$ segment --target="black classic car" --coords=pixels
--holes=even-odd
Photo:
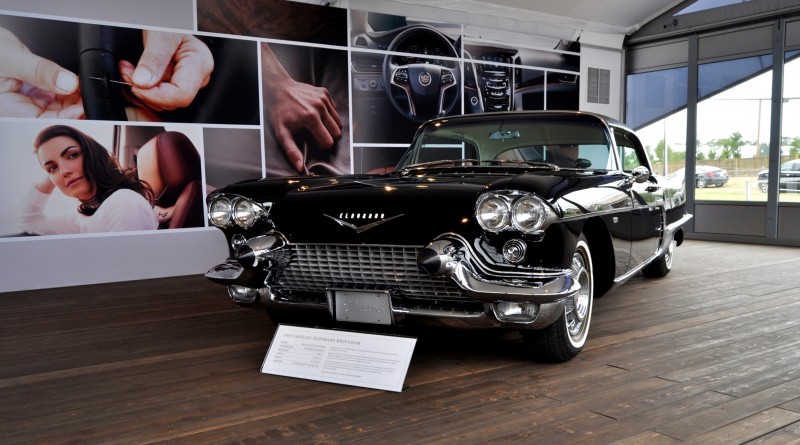
[[[653,176],[645,152],[633,132],[620,123],[593,114],[577,112],[501,112],[434,119],[421,125],[411,145],[392,172],[373,175],[324,176],[253,180],[227,186],[208,195],[209,222],[223,231],[229,245],[228,260],[208,271],[205,277],[227,286],[230,299],[244,306],[263,308],[278,320],[285,314],[311,314],[315,309],[336,322],[402,326],[422,321],[453,328],[492,328],[520,330],[527,351],[534,357],[565,362],[582,351],[588,335],[594,300],[640,271],[646,276],[661,277],[670,272],[675,247],[683,241],[683,224],[692,217],[685,212],[682,192],[671,189],[665,178]]]

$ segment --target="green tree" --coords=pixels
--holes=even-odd
[[[741,158],[741,147],[747,144],[748,142],[744,140],[740,132],[735,132],[728,137],[723,139],[716,139],[709,142],[709,146],[722,149],[719,155],[719,159]]]
[[[789,146],[790,144],[789,154],[793,156],[793,157],[797,157],[800,156],[800,137],[795,137],[790,141]]]

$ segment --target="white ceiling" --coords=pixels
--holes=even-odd
[[[682,2],[684,0],[460,0],[449,2],[428,2],[428,4],[451,3],[468,5],[472,7],[484,8],[488,12],[495,10],[499,13],[512,14],[511,17],[521,17],[517,14],[540,16],[549,15],[570,24],[574,27],[590,31],[628,34],[634,32],[643,24]]]
[[[428,18],[433,18],[452,23],[462,23],[470,26],[483,27],[568,40],[576,40],[586,32],[622,36],[633,33],[645,23],[684,1],[680,0],[434,0],[323,0],[323,2],[340,7],[405,15],[411,10]]]

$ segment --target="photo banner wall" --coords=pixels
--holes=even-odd
[[[461,24],[276,0],[195,0],[196,30],[149,28],[20,13],[0,13],[0,148],[6,156],[0,167],[0,195],[5,211],[0,218],[0,243],[52,236],[80,238],[98,233],[111,237],[126,233],[207,228],[204,198],[217,187],[242,180],[300,175],[369,174],[391,172],[420,123],[439,116],[516,110],[579,109],[579,43],[538,37],[532,47],[465,34]]]

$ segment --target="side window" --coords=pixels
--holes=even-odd
[[[637,149],[637,142],[634,136],[620,129],[615,129],[614,131],[615,139],[623,171],[630,172],[635,168],[642,165],[647,165],[646,160],[642,158],[643,154],[642,151]]]

